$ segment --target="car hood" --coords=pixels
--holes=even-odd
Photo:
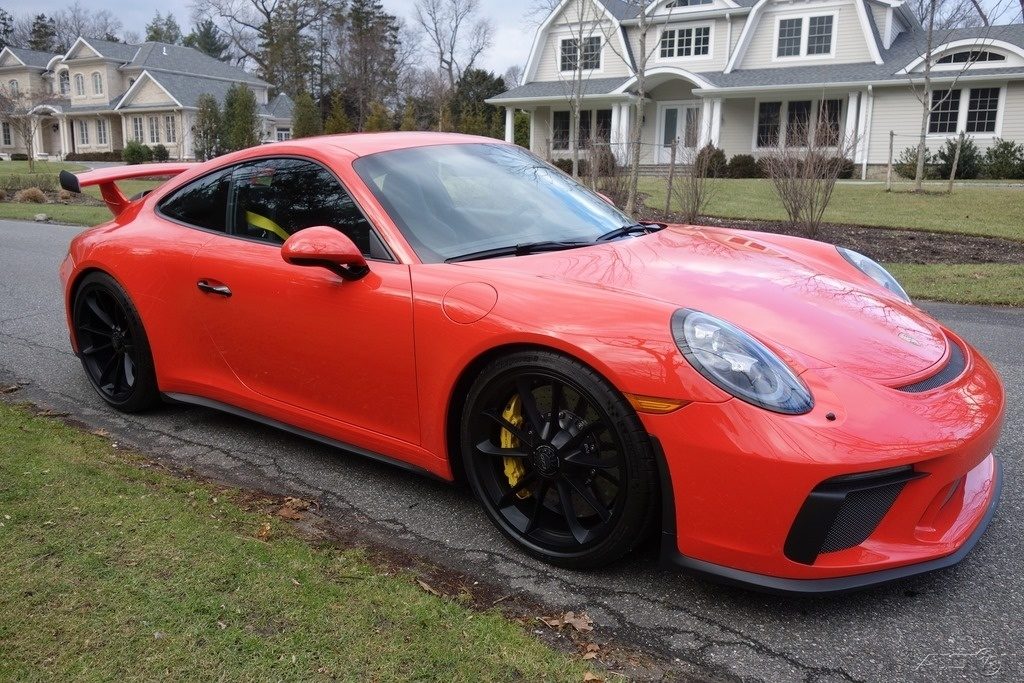
[[[554,280],[569,285],[594,288],[707,312],[736,324],[800,365],[805,367],[836,366],[866,378],[893,385],[923,374],[946,357],[948,340],[940,326],[922,311],[884,292],[858,273],[831,249],[825,259],[812,248],[804,250],[773,243],[770,236],[721,229],[672,226],[656,233],[594,246],[522,257],[496,259],[460,264],[472,268]],[[801,241],[796,243],[821,248],[817,243]]]

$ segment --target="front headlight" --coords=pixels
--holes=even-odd
[[[705,313],[689,309],[679,309],[672,315],[671,328],[677,347],[692,366],[715,385],[739,399],[774,412],[790,414],[802,414],[811,410],[813,402],[810,392],[790,368],[765,346],[747,333],[727,322]]]
[[[852,265],[863,273],[882,286],[906,301],[911,302],[910,297],[895,278],[883,267],[879,263],[864,255],[846,248],[837,247],[838,252]]]

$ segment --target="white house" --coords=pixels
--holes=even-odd
[[[133,45],[90,38],[78,38],[65,55],[8,47],[0,51],[0,84],[7,92],[45,93],[51,96],[33,111],[41,120],[33,147],[37,157],[62,157],[70,153],[117,152],[129,139],[149,145],[163,144],[174,158],[194,158],[192,130],[199,96],[210,93],[222,103],[229,88],[239,82],[253,89],[258,105],[263,137],[267,140],[287,139],[291,135],[292,101],[284,94],[269,98],[270,84],[240,68],[215,59],[190,47],[153,42]],[[23,144],[4,122],[0,131],[0,153],[24,152]]]
[[[711,142],[728,154],[760,154],[779,145],[801,145],[792,132],[804,128],[793,124],[823,122],[836,140],[848,140],[863,175],[888,161],[890,131],[897,132],[896,151],[916,143],[923,109],[910,83],[921,87],[927,41],[925,32],[905,0],[663,0],[646,5],[648,18],[646,86],[648,96],[642,122],[642,163],[666,163],[672,144],[697,148]],[[548,158],[568,154],[570,135],[569,99],[575,74],[584,94],[580,139],[594,135],[622,148],[634,113],[636,74],[640,44],[637,15],[643,3],[617,0],[564,0],[537,30],[522,85],[487,101],[506,108],[506,138],[511,141],[514,109],[530,113],[530,148]],[[983,149],[996,138],[1024,141],[1024,24],[937,32],[931,55],[934,108],[929,117],[929,145],[933,151],[962,130]]]

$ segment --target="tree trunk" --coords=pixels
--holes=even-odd
[[[952,194],[959,163],[960,156],[965,134],[962,130],[958,137],[951,169],[948,187],[948,193]]]
[[[915,174],[914,189],[915,192],[921,192],[923,188],[923,180],[925,164],[925,159],[926,139],[930,114],[930,101],[931,95],[930,90],[926,89],[924,96],[927,104],[922,107],[922,113],[918,144],[917,149],[917,161]]]

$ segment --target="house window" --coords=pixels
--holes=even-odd
[[[583,148],[588,147],[591,141],[592,121],[592,113],[589,109],[584,111],[580,111],[579,126],[577,137],[577,145]]]
[[[81,120],[76,123],[78,123],[79,141],[78,139],[79,144],[86,145],[90,145],[89,136],[89,132],[88,121],[84,120]]]
[[[5,146],[11,146],[12,144],[11,128],[9,122],[2,122],[2,144]]]
[[[777,41],[776,58],[788,58],[806,56],[828,56],[832,54],[833,46],[833,36],[835,29],[835,19],[833,14],[779,19],[777,26]]]
[[[809,17],[808,39],[807,50],[807,55],[827,55],[831,53],[832,49],[833,16],[831,15]]]
[[[582,50],[580,47],[581,41],[574,38],[562,39],[560,46],[560,68],[563,72],[580,70],[595,70],[601,68],[601,36],[596,36],[582,38]]]
[[[92,87],[94,95],[99,95],[103,93],[102,77],[98,72],[92,73]]]
[[[107,126],[107,121],[104,119],[99,119],[96,124],[97,144],[101,145],[105,145],[108,143]]]
[[[971,51],[962,51],[948,54],[937,60],[936,64],[962,64],[979,62],[998,61],[1005,61],[1005,55],[994,52],[973,50]]]
[[[610,141],[610,136],[612,120],[612,109],[596,110],[596,139],[606,143]]]
[[[77,74],[74,78],[75,84],[75,94],[78,96],[85,96],[85,85],[84,76],[81,74]]]
[[[961,90],[935,90],[932,94],[932,105],[929,120],[929,133],[940,134],[955,133],[957,129],[961,94]]]
[[[994,133],[996,129],[996,124],[1000,94],[1000,88],[972,88],[970,92],[965,129],[967,133]]]
[[[778,37],[777,56],[782,57],[799,56],[801,52],[802,19],[797,18],[795,19],[782,19],[779,24]]]
[[[276,128],[276,137],[277,141],[286,141],[292,139],[292,132],[290,128]]]
[[[774,147],[778,145],[779,139],[779,132],[781,120],[781,102],[761,102],[759,105],[757,131],[757,147]]]
[[[672,8],[691,7],[712,4],[713,0],[674,0],[664,6],[667,8]]]
[[[567,150],[569,145],[570,116],[568,111],[557,111],[553,113],[552,136],[552,148],[555,150]]]
[[[710,25],[690,28],[667,29],[662,32],[660,47],[660,58],[668,58],[698,56],[708,55],[710,51],[710,36],[711,30]]]
[[[168,143],[177,143],[176,134],[176,118],[172,115],[167,115],[164,117],[165,139]]]
[[[144,138],[144,130],[142,117],[132,117],[133,133],[133,139],[137,141],[142,142]]]
[[[838,146],[841,138],[841,123],[842,101],[837,99],[824,100],[819,103],[819,109],[816,132],[815,133],[817,141],[821,146],[832,147]]]
[[[810,116],[812,105],[812,101],[790,101],[787,106],[786,145],[801,147],[807,145],[810,125]]]
[[[61,95],[68,95],[70,92],[70,80],[68,72],[64,71],[59,74],[59,91]]]
[[[159,143],[160,139],[159,118],[151,115],[148,119],[149,143]]]

